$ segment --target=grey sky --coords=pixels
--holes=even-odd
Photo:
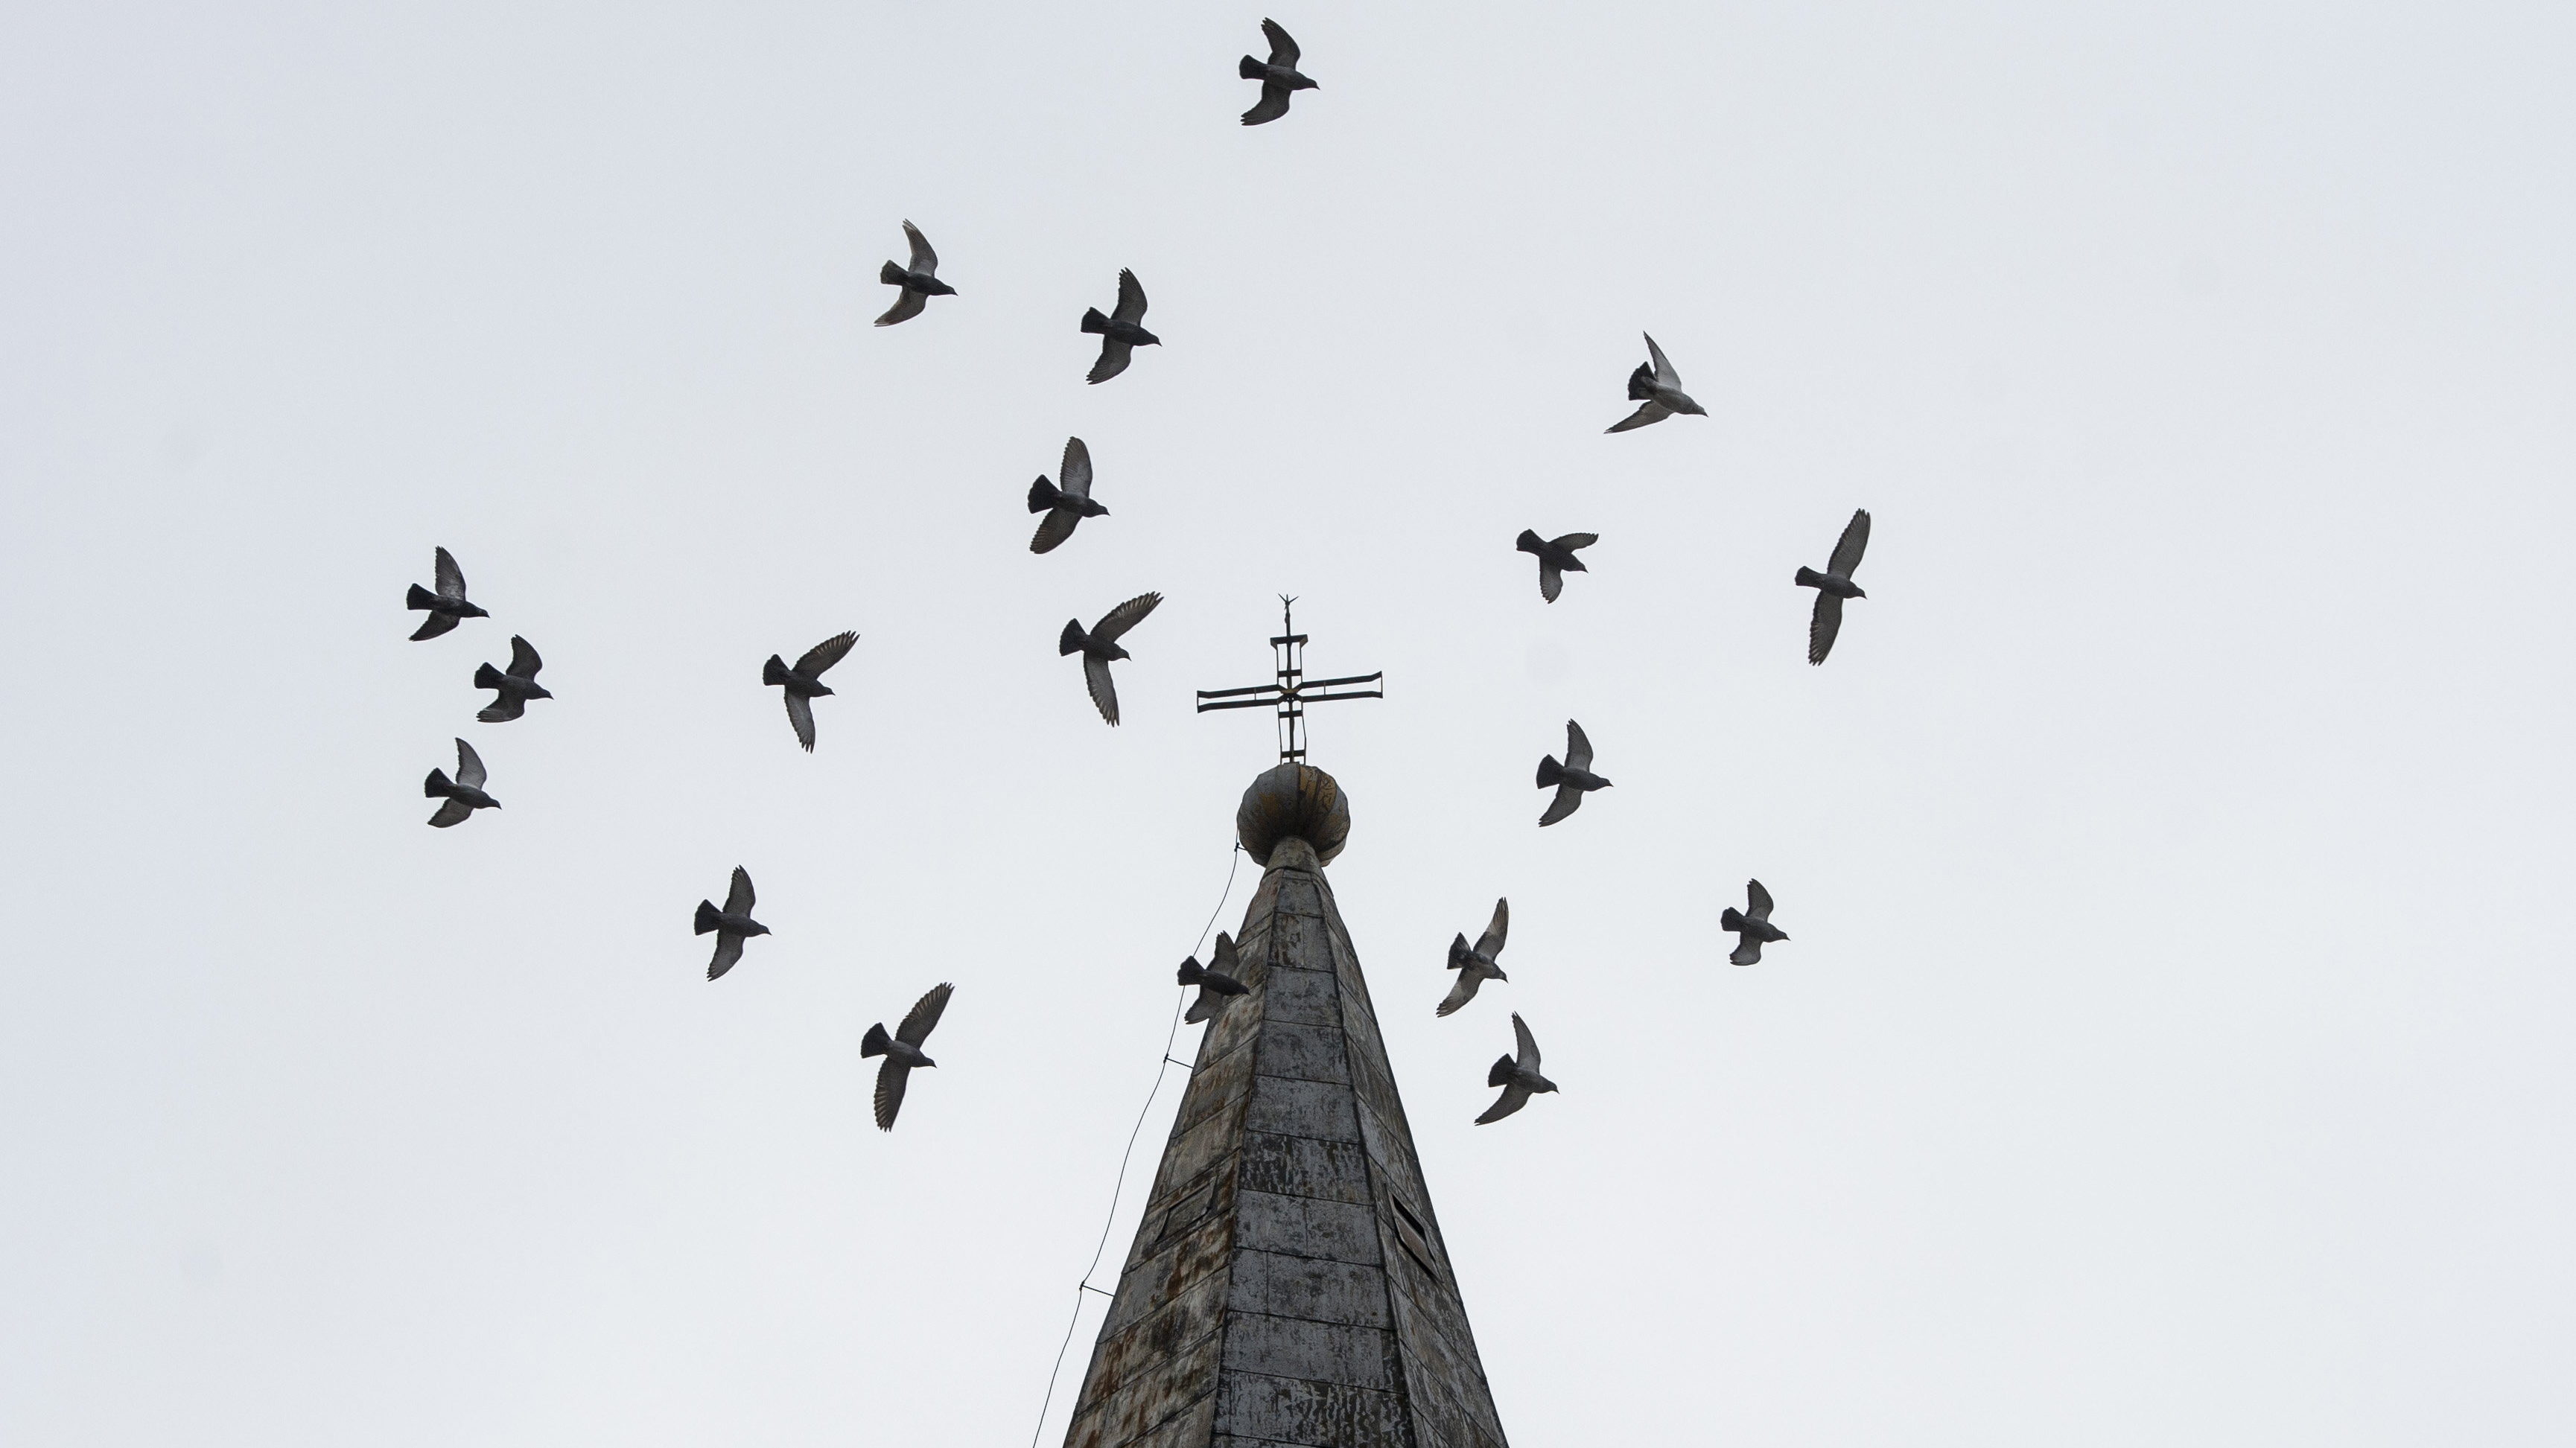
[[[1023,1443],[1192,945],[1226,875],[1233,803],[1272,750],[1264,715],[1192,716],[1190,690],[1263,682],[1279,592],[1296,592],[1317,673],[1388,672],[1388,699],[1316,711],[1313,754],[1351,793],[1355,831],[1331,877],[1363,958],[1503,1421],[1519,1444],[2559,1444],[2576,1424],[2576,1209],[2566,548],[2576,447],[2576,14],[2543,4],[1312,6],[1277,11],[1325,88],[1246,131],[1259,8],[1121,6],[18,5],[0,26],[0,740],[13,762],[0,860],[10,944],[0,1050],[0,1440],[36,1445]],[[858,1037],[944,979],[959,989],[893,1135],[873,1130]],[[1149,588],[1167,595],[1118,668],[1126,727],[1102,727],[1055,632]],[[1112,513],[1036,559],[1021,498],[1078,433]],[[1808,566],[1865,505],[1874,541],[1831,661],[1804,664]],[[1165,343],[1098,388],[1076,319],[1135,268]],[[714,986],[689,911],[741,863],[775,932]],[[759,667],[857,628],[808,758]],[[1617,785],[1542,835],[1531,771],[1573,716]],[[1443,949],[1512,897],[1511,979],[1442,1021]],[[1528,1016],[1563,1092],[1476,1129],[1513,1009]],[[448,545],[493,617],[416,645],[399,601]],[[1712,414],[1613,437],[1649,329]],[[417,781],[474,739],[505,809],[434,832]],[[488,726],[467,680],[522,632],[558,699]],[[878,331],[909,216],[961,295]],[[1754,874],[1793,939],[1737,971],[1714,921]],[[1554,607],[1512,537],[1601,534]]]

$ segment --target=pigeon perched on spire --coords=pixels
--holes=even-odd
[[[854,631],[846,631],[810,648],[791,669],[776,653],[764,662],[763,685],[784,688],[785,708],[799,743],[809,753],[815,749],[816,727],[810,700],[836,691],[820,682],[820,675],[844,659],[858,637]]]
[[[880,275],[881,283],[902,289],[892,307],[874,321],[880,327],[898,324],[923,312],[928,295],[956,295],[954,287],[936,277],[938,255],[917,227],[907,219],[901,224],[910,244],[909,266],[900,266],[890,260],[884,263]]]
[[[1436,1016],[1447,1018],[1473,1000],[1484,979],[1507,981],[1508,977],[1496,961],[1505,944],[1509,922],[1507,898],[1498,900],[1490,922],[1476,943],[1471,948],[1462,932],[1456,935],[1448,952],[1447,968],[1460,973],[1453,987],[1436,1009]]]
[[[1543,757],[1537,771],[1537,787],[1556,787],[1557,795],[1538,821],[1542,827],[1554,824],[1575,812],[1587,792],[1609,787],[1612,782],[1590,771],[1593,749],[1579,723],[1569,720],[1567,727],[1568,740],[1565,761],[1561,766],[1553,755]]]
[[[1516,549],[1536,555],[1539,561],[1539,584],[1544,602],[1553,603],[1559,597],[1563,584],[1563,573],[1567,571],[1588,571],[1587,566],[1575,556],[1575,551],[1598,543],[1598,534],[1574,533],[1543,541],[1534,530],[1525,529],[1516,540]]]
[[[861,1058],[883,1056],[873,1099],[875,1120],[881,1131],[891,1131],[905,1096],[909,1073],[916,1068],[933,1068],[938,1064],[920,1048],[939,1021],[954,989],[952,984],[942,983],[929,990],[916,1002],[890,1037],[881,1021],[871,1026],[863,1038]]]
[[[1705,410],[1682,389],[1679,376],[1650,334],[1645,336],[1651,359],[1631,373],[1627,386],[1627,397],[1641,403],[1634,413],[1605,430],[1610,433],[1619,433],[1658,422],[1675,413],[1706,415]]]
[[[1301,52],[1297,44],[1279,24],[1265,17],[1261,25],[1271,49],[1266,63],[1247,54],[1240,59],[1239,74],[1243,79],[1262,81],[1262,93],[1255,105],[1241,116],[1241,123],[1247,126],[1264,124],[1288,114],[1292,92],[1319,87],[1317,82],[1297,71]]]
[[[434,549],[434,591],[411,584],[407,597],[407,609],[426,610],[429,615],[410,638],[419,641],[439,636],[455,628],[462,618],[488,617],[487,610],[468,602],[466,581],[452,555],[442,546]]]
[[[1722,910],[1721,923],[1722,930],[1739,933],[1739,943],[1728,959],[1736,966],[1749,966],[1759,963],[1764,943],[1785,941],[1790,937],[1769,922],[1775,904],[1770,894],[1758,879],[1748,880],[1748,908],[1742,913],[1731,907]]]
[[[1540,1073],[1541,1057],[1533,1036],[1519,1014],[1513,1013],[1512,1022],[1516,1037],[1517,1055],[1504,1055],[1489,1070],[1488,1087],[1501,1087],[1502,1094],[1474,1124],[1489,1124],[1519,1111],[1533,1093],[1555,1092],[1560,1088]]]
[[[1817,588],[1810,628],[1809,660],[1812,666],[1824,662],[1835,642],[1842,621],[1844,600],[1868,596],[1850,579],[1860,563],[1869,539],[1872,517],[1865,508],[1855,512],[1835,546],[1823,575],[1802,565],[1793,578],[1797,586]]]
[[[1081,332],[1102,335],[1101,354],[1085,380],[1093,385],[1121,374],[1129,366],[1134,346],[1160,344],[1160,338],[1140,325],[1148,305],[1145,293],[1131,269],[1119,273],[1119,294],[1112,313],[1105,318],[1096,307],[1087,309],[1080,323]]]
[[[500,803],[482,789],[488,777],[485,766],[472,746],[462,738],[456,738],[458,762],[456,777],[452,783],[443,770],[434,768],[425,779],[424,796],[445,801],[427,821],[432,827],[447,828],[462,822],[478,809],[500,809]]]
[[[1178,983],[1183,986],[1197,985],[1201,990],[1183,1017],[1187,1023],[1196,1023],[1209,1019],[1222,1010],[1230,998],[1247,994],[1250,988],[1242,982],[1236,944],[1226,932],[1218,932],[1210,966],[1202,967],[1193,955],[1178,970]]]
[[[497,690],[495,701],[477,713],[481,722],[508,722],[522,717],[526,704],[531,700],[552,698],[550,691],[535,683],[535,676],[542,667],[542,661],[536,650],[521,636],[511,638],[512,658],[506,674],[487,662],[479,666],[473,678],[474,688]]]
[[[1163,599],[1159,593],[1151,592],[1126,600],[1101,618],[1087,635],[1076,619],[1068,621],[1059,638],[1059,655],[1082,654],[1087,687],[1091,697],[1105,721],[1113,727],[1120,723],[1117,695],[1109,667],[1110,661],[1132,657],[1117,640],[1153,611]]]
[[[745,869],[737,865],[732,873],[729,893],[725,906],[720,910],[710,901],[702,900],[696,910],[694,934],[716,933],[718,940],[706,975],[710,981],[720,978],[740,960],[747,937],[770,934],[769,928],[753,919],[750,913],[756,903],[753,884]]]
[[[1052,483],[1042,474],[1033,482],[1027,498],[1029,512],[1046,514],[1030,540],[1030,551],[1045,554],[1067,541],[1083,518],[1108,515],[1108,508],[1092,500],[1093,466],[1085,442],[1077,436],[1068,438],[1059,472],[1060,485]]]

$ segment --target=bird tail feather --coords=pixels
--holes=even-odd
[[[1085,333],[1095,334],[1106,333],[1108,326],[1108,319],[1095,307],[1087,309],[1081,321],[1080,330]]]
[[[409,585],[407,597],[407,608],[413,610],[425,610],[432,609],[438,601],[438,596],[417,584]]]
[[[871,1026],[863,1038],[861,1053],[863,1058],[889,1054],[891,1044],[884,1026],[881,1022]]]
[[[1065,495],[1045,477],[1041,475],[1033,483],[1027,497],[1028,509],[1032,514],[1050,511]]]
[[[1267,78],[1263,62],[1248,54],[1241,57],[1239,64],[1239,76],[1244,79],[1262,80]]]
[[[1563,778],[1563,768],[1552,754],[1543,757],[1537,769],[1537,787],[1550,787],[1560,784]]]
[[[1824,577],[1810,568],[1802,565],[1795,574],[1794,581],[1798,586],[1820,587],[1824,581]]]
[[[883,264],[880,275],[881,283],[901,286],[906,279],[903,270],[890,260]]]
[[[1081,650],[1086,640],[1086,636],[1077,619],[1069,620],[1059,639],[1059,655],[1070,655]]]
[[[1511,1079],[1515,1064],[1514,1057],[1507,1054],[1498,1059],[1489,1072],[1488,1087],[1502,1087]]]
[[[763,669],[763,682],[765,686],[784,685],[788,680],[790,671],[780,655],[774,654],[766,660]]]
[[[1185,960],[1179,968],[1177,976],[1178,984],[1185,986],[1201,984],[1205,979],[1206,971],[1193,956]]]
[[[710,900],[702,900],[696,911],[693,933],[701,935],[715,931],[719,928],[718,919],[720,913]]]
[[[434,768],[427,776],[424,783],[424,797],[441,797],[449,794],[452,787],[444,771]]]
[[[1541,552],[1545,542],[1532,529],[1524,529],[1516,540],[1517,550],[1535,554]]]
[[[473,686],[478,689],[497,689],[502,687],[500,680],[502,676],[494,666],[487,662],[479,666],[473,678]]]
[[[1628,399],[1641,401],[1649,399],[1654,395],[1654,375],[1650,364],[1641,364],[1630,376],[1627,386]]]
[[[1448,955],[1448,968],[1457,969],[1468,959],[1472,957],[1472,952],[1465,936],[1460,932],[1454,936]]]
[[[1730,906],[1722,911],[1720,924],[1722,930],[1733,932],[1743,930],[1746,925],[1745,917],[1737,910]]]

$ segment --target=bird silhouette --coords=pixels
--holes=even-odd
[[[1650,354],[1650,363],[1640,365],[1630,376],[1627,386],[1627,396],[1641,405],[1626,418],[1605,430],[1610,433],[1624,432],[1658,422],[1675,413],[1705,415],[1705,409],[1682,390],[1680,377],[1649,333],[1645,338]]]
[[[1294,90],[1318,88],[1318,83],[1297,70],[1301,52],[1295,41],[1274,20],[1264,19],[1261,27],[1271,47],[1267,63],[1247,54],[1240,59],[1239,74],[1243,79],[1262,81],[1261,99],[1241,116],[1242,125],[1261,125],[1287,115]]]
[[[1722,930],[1739,933],[1739,943],[1728,959],[1736,966],[1748,966],[1759,963],[1764,943],[1785,941],[1790,937],[1769,922],[1775,904],[1771,895],[1758,879],[1748,880],[1748,908],[1741,913],[1731,907],[1722,910],[1721,923]]]
[[[953,985],[944,982],[928,991],[916,1002],[890,1037],[881,1021],[871,1026],[863,1038],[861,1058],[883,1056],[873,1099],[875,1120],[881,1131],[891,1131],[905,1096],[909,1074],[914,1068],[933,1068],[938,1064],[920,1048],[939,1021],[953,991]]]
[[[1096,307],[1087,309],[1080,323],[1082,333],[1102,335],[1101,354],[1086,379],[1096,385],[1122,373],[1130,363],[1133,348],[1140,345],[1160,345],[1160,338],[1140,325],[1148,305],[1145,293],[1131,269],[1119,273],[1119,293],[1112,313],[1105,318]]]
[[[1082,519],[1108,515],[1108,508],[1092,500],[1093,466],[1086,446],[1080,437],[1068,438],[1059,472],[1060,486],[1040,475],[1032,485],[1027,498],[1029,512],[1045,514],[1030,541],[1031,552],[1045,554],[1069,539]]]
[[[1202,967],[1193,955],[1178,970],[1178,983],[1184,986],[1197,985],[1201,989],[1183,1018],[1187,1023],[1195,1023],[1211,1018],[1224,1008],[1230,998],[1247,994],[1250,988],[1242,982],[1236,944],[1226,932],[1218,932],[1210,966]]]
[[[1812,666],[1824,662],[1835,642],[1842,622],[1844,601],[1849,598],[1864,598],[1868,595],[1850,579],[1862,559],[1870,536],[1871,516],[1866,509],[1856,510],[1836,544],[1823,574],[1801,565],[1794,577],[1796,585],[1818,589],[1810,625],[1809,660]]]
[[[1116,641],[1154,610],[1162,600],[1160,593],[1148,592],[1125,601],[1103,616],[1087,635],[1077,619],[1069,620],[1059,638],[1060,655],[1082,654],[1087,687],[1091,697],[1105,721],[1114,727],[1120,722],[1118,701],[1109,663],[1132,655]]]
[[[783,687],[785,707],[800,745],[809,753],[815,749],[816,727],[810,700],[836,691],[820,682],[820,675],[844,659],[858,637],[854,631],[846,631],[810,648],[791,669],[778,654],[768,657],[763,667],[763,685]]]
[[[1555,1092],[1560,1088],[1540,1073],[1541,1056],[1533,1036],[1518,1013],[1513,1013],[1512,1020],[1518,1054],[1502,1056],[1489,1071],[1488,1087],[1501,1087],[1502,1093],[1475,1124],[1488,1124],[1520,1111],[1533,1093]]]
[[[880,327],[898,324],[920,314],[924,309],[927,297],[934,295],[956,295],[954,287],[937,278],[938,255],[917,227],[908,219],[901,224],[910,244],[909,266],[900,266],[890,260],[884,263],[880,275],[881,283],[902,289],[892,307],[874,321]]]
[[[1436,1016],[1446,1017],[1456,1012],[1473,999],[1484,980],[1508,981],[1508,977],[1496,961],[1505,944],[1509,922],[1508,899],[1498,899],[1491,921],[1472,948],[1462,933],[1456,935],[1448,952],[1447,968],[1459,972],[1452,989],[1436,1009]]]
[[[769,928],[750,917],[755,904],[754,886],[746,870],[738,865],[733,871],[727,901],[721,911],[710,901],[702,899],[695,913],[694,934],[715,933],[719,937],[706,975],[710,981],[720,978],[740,960],[747,937],[770,934]]]
[[[411,584],[407,597],[407,609],[428,611],[428,616],[410,638],[419,641],[439,636],[455,628],[461,619],[473,617],[488,617],[487,610],[468,602],[466,580],[451,554],[442,546],[434,549],[434,571],[435,591]]]
[[[1542,827],[1554,824],[1575,812],[1587,792],[1610,787],[1611,781],[1590,771],[1594,750],[1580,725],[1570,719],[1567,726],[1568,739],[1565,762],[1560,765],[1553,755],[1543,757],[1537,771],[1537,785],[1542,788],[1555,787],[1558,793],[1538,822]]]
[[[474,688],[497,690],[495,701],[479,711],[476,717],[483,722],[508,722],[522,717],[526,705],[530,700],[554,698],[549,690],[535,683],[535,676],[542,667],[542,661],[536,650],[522,637],[514,635],[511,640],[513,658],[506,673],[487,662],[479,666],[473,678]]]
[[[1575,551],[1597,543],[1598,535],[1587,533],[1573,533],[1545,541],[1533,530],[1524,529],[1516,541],[1516,549],[1536,555],[1539,561],[1539,584],[1543,599],[1550,604],[1556,601],[1562,591],[1564,571],[1588,571],[1586,565],[1575,556]]]
[[[476,810],[501,808],[499,802],[483,790],[488,776],[483,762],[467,740],[457,737],[457,771],[455,780],[451,782],[443,770],[433,768],[424,782],[424,796],[445,801],[427,821],[432,827],[447,828],[463,822]]]

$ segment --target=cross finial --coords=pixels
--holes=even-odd
[[[1306,751],[1304,712],[1306,703],[1361,698],[1383,698],[1383,673],[1310,681],[1303,677],[1303,649],[1308,639],[1293,628],[1293,596],[1282,595],[1283,634],[1269,639],[1275,651],[1275,681],[1265,685],[1197,692],[1198,712],[1273,705],[1276,711],[1281,762],[1303,763]],[[1378,686],[1360,690],[1359,685]]]

